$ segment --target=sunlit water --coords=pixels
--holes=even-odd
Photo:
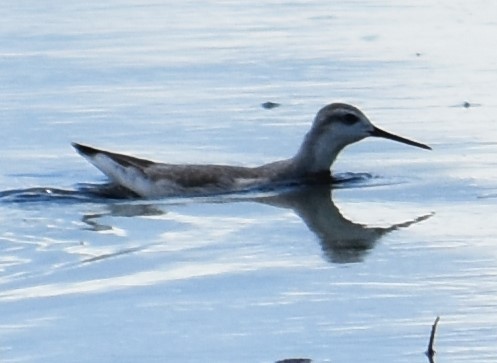
[[[0,362],[273,362],[287,358],[308,358],[316,362],[424,362],[431,324],[437,315],[441,316],[435,344],[437,362],[495,362],[497,358],[497,260],[495,216],[497,204],[496,162],[497,116],[496,7],[489,3],[452,1],[399,3],[378,1],[328,2],[159,2],[135,1],[43,2],[26,0],[3,4],[0,31],[0,95],[2,155],[0,161]],[[366,140],[345,150],[334,167],[337,174],[359,177],[335,189],[321,188],[248,193],[195,199],[178,198],[155,201],[107,199],[88,193],[88,189],[106,180],[70,148],[71,140],[168,162],[209,162],[252,166],[293,155],[317,110],[333,100],[357,104],[379,127],[433,146],[430,152],[383,140]],[[260,106],[266,100],[282,106],[268,110]]]

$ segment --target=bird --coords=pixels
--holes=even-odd
[[[331,167],[340,152],[347,146],[368,137],[380,137],[424,149],[431,150],[430,146],[392,134],[373,125],[366,115],[355,106],[344,103],[331,103],[318,110],[310,129],[304,137],[299,149],[293,157],[254,167],[211,164],[172,164],[153,161],[108,151],[77,143],[72,143],[73,147],[86,159],[108,177],[113,184],[130,191],[142,198],[157,198],[179,196],[201,196],[242,191],[260,187],[299,184],[333,183]]]

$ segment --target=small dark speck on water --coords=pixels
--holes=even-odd
[[[482,105],[478,103],[468,102],[470,101],[463,101],[465,102],[455,104],[450,107],[455,107],[459,108],[461,107],[467,109],[475,107],[479,107]]]
[[[311,363],[312,361],[311,359],[303,358],[291,358],[293,359],[288,359],[280,360],[274,363]]]
[[[272,109],[280,106],[280,104],[278,103],[273,102],[269,101],[262,103],[261,106],[266,109]]]

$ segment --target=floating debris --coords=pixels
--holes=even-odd
[[[261,106],[266,109],[272,109],[280,106],[280,104],[278,103],[273,102],[269,101],[262,103]]]
[[[461,108],[460,107],[467,109],[475,107],[480,107],[481,105],[482,104],[467,101],[463,101],[465,102],[455,104],[450,106],[451,107]]]

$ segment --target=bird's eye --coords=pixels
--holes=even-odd
[[[358,122],[359,121],[359,117],[354,114],[350,113],[348,113],[343,116],[343,122],[348,125],[352,125]]]

